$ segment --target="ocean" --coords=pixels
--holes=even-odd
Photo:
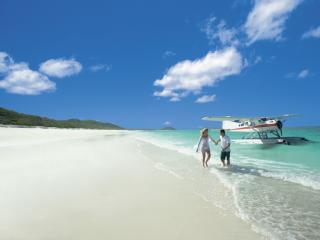
[[[261,145],[241,144],[232,142],[231,151],[231,168],[221,168],[219,158],[220,147],[210,144],[214,159],[210,161],[209,173],[214,174],[232,193],[235,214],[251,224],[253,229],[272,239],[320,239],[320,231],[319,227],[320,221],[320,127],[283,128],[283,136],[300,136],[306,138],[310,141],[300,145]],[[137,136],[156,145],[190,155],[194,156],[196,162],[202,157],[194,152],[199,138],[199,130],[181,130],[171,131],[158,130],[154,131],[137,131]],[[244,134],[227,132],[232,140],[241,138]],[[212,129],[208,132],[214,139],[218,139],[218,130]],[[208,191],[215,186],[207,185]],[[212,197],[211,201],[216,201],[217,198]],[[174,167],[169,170],[174,172]]]

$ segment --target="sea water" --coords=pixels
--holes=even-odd
[[[250,223],[255,230],[272,239],[320,239],[320,127],[286,128],[283,132],[283,136],[300,136],[306,138],[310,141],[297,145],[260,145],[232,143],[231,148],[231,168],[225,168],[219,167],[219,146],[211,145],[211,149],[214,159],[208,171],[216,176],[232,191],[237,215]],[[138,136],[159,146],[176,150],[185,154],[193,155],[198,162],[200,157],[195,151],[199,136],[199,130],[185,130],[167,131],[160,130],[156,131],[140,131]],[[244,134],[227,133],[232,140],[241,138]],[[219,139],[218,130],[211,129],[209,134],[215,139]]]

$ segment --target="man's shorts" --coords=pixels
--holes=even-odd
[[[230,151],[221,151],[220,159],[223,160],[225,160],[227,157],[228,162],[230,159]]]

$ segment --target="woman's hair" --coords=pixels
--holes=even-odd
[[[201,137],[203,135],[205,131],[208,131],[208,128],[203,128],[200,132]]]

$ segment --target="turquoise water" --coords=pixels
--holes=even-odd
[[[273,239],[320,239],[320,231],[318,227],[320,220],[320,127],[308,127],[304,128],[284,128],[284,136],[299,136],[307,138],[309,142],[299,145],[257,145],[232,143],[231,157],[232,167],[228,169],[219,167],[219,147],[212,144],[213,159],[210,163],[209,172],[218,176],[222,183],[232,190],[238,216],[251,223],[254,229]],[[194,152],[199,138],[199,130],[178,130],[176,131],[141,131],[140,136],[154,144],[194,156],[196,161],[201,157]],[[244,135],[239,133],[227,133],[232,140],[239,139]],[[210,130],[209,135],[218,140],[218,130]]]

